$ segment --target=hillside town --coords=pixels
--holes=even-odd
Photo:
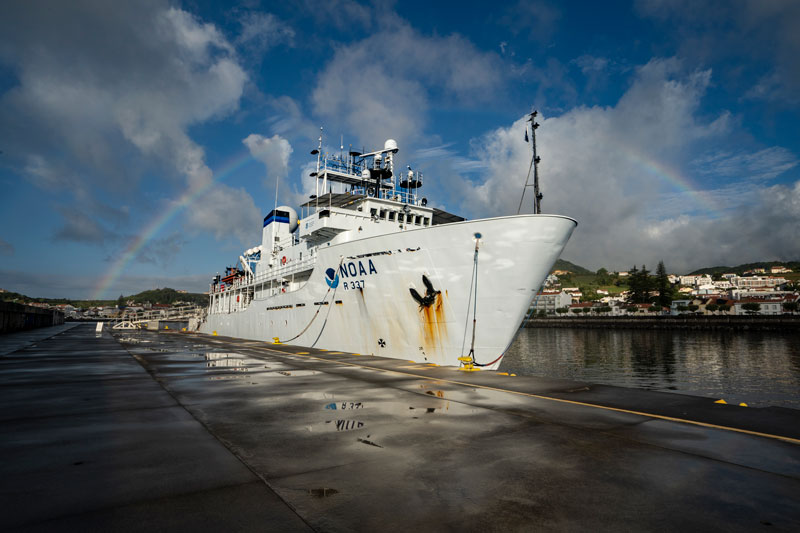
[[[768,269],[758,268],[741,273],[724,273],[720,275],[665,275],[670,287],[668,300],[659,299],[659,292],[651,289],[647,302],[636,301],[629,290],[613,291],[598,288],[583,292],[580,287],[562,285],[563,278],[569,280],[572,272],[558,269],[548,276],[543,291],[539,292],[531,307],[532,314],[539,316],[568,317],[588,315],[612,316],[713,315],[750,316],[759,315],[792,315],[798,313],[800,294],[797,284],[779,275],[791,274],[792,270],[779,266]],[[609,274],[623,287],[631,273],[623,271]]]

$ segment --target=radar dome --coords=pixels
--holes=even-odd
[[[279,206],[276,210],[287,212],[289,215],[289,228],[290,232],[294,232],[298,227],[298,217],[297,213],[293,208],[286,206]]]
[[[389,139],[385,141],[384,150],[390,150],[396,153],[398,151],[398,147],[397,142],[393,139]]]

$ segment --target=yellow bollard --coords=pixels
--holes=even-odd
[[[217,336],[217,332],[215,331],[213,331],[212,334],[212,336]]]
[[[280,340],[279,342],[279,337],[273,337],[273,344],[281,344]]]
[[[716,404],[727,404],[727,402],[723,399],[721,399],[714,402]]]

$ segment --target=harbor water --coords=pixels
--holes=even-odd
[[[800,409],[800,335],[795,333],[720,331],[528,328],[521,330],[502,363],[501,370],[523,375],[570,379],[585,382],[651,390],[675,392],[725,400],[729,403],[745,403],[752,407],[776,406]]]

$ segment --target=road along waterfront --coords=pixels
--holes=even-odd
[[[778,332],[670,330],[551,328],[524,328],[519,334],[502,362],[501,370],[518,374],[567,379],[625,387],[697,395],[760,407],[772,405],[800,409],[800,333]]]

